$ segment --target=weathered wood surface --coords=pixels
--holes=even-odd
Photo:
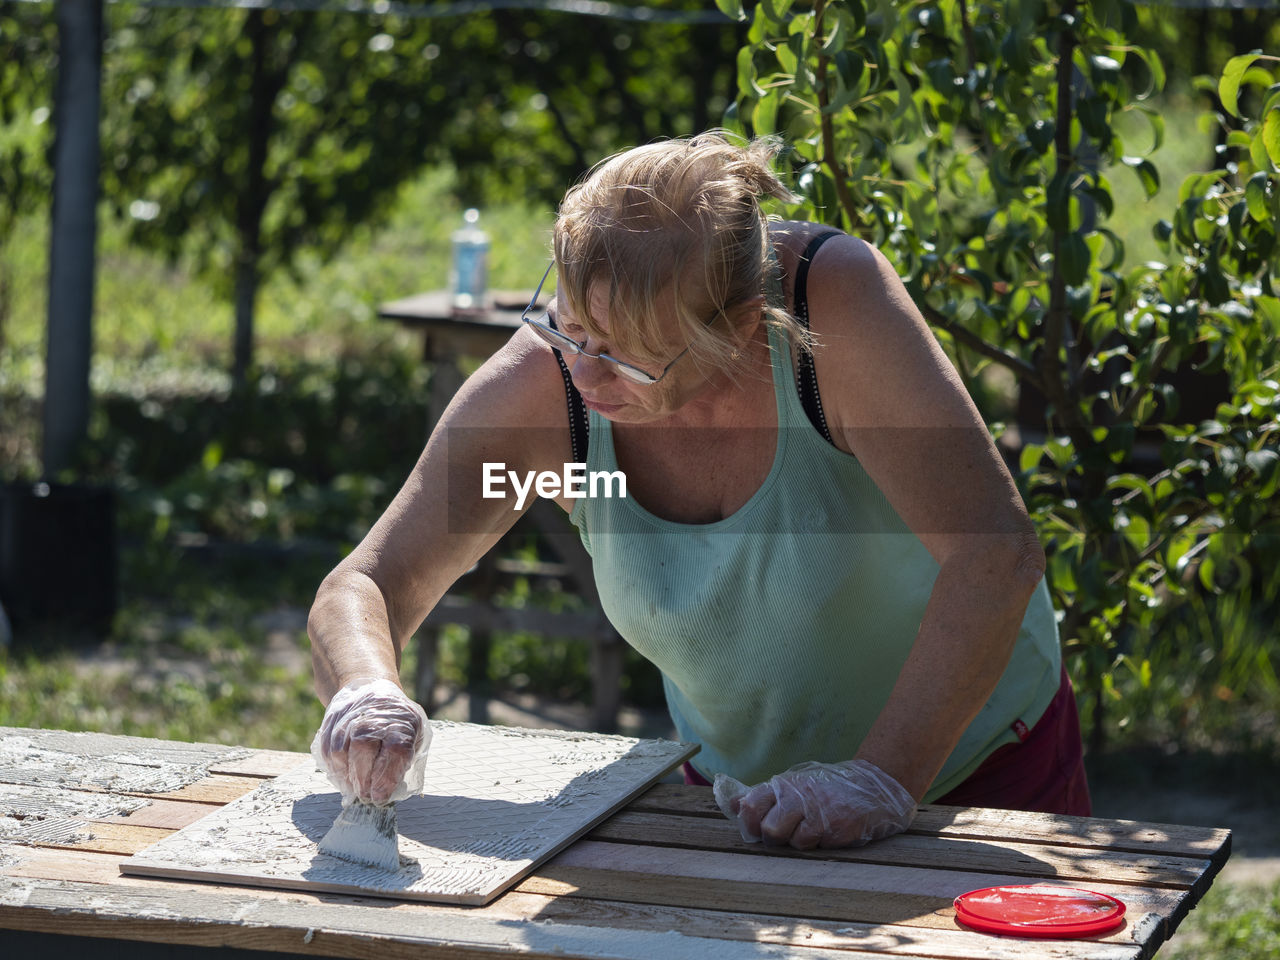
[[[310,760],[137,854],[121,865],[124,872],[163,877],[466,904],[485,904],[691,756],[697,747],[673,742],[602,735],[528,730],[433,721],[427,790],[396,805],[399,859],[391,870],[357,864],[317,851],[317,844],[338,817],[342,798]]]
[[[0,925],[18,929],[45,929],[29,919],[34,909],[56,911],[64,933],[205,945],[224,944],[292,952],[320,952],[332,956],[422,960],[425,940],[452,933],[458,923],[516,926],[566,924],[597,929],[597,952],[587,956],[615,956],[603,948],[616,930],[658,934],[675,931],[711,956],[773,955],[711,950],[707,941],[753,942],[804,949],[787,955],[815,958],[832,956],[824,950],[839,949],[846,960],[869,954],[991,960],[1069,960],[1086,956],[1098,960],[1137,960],[1142,949],[1133,943],[1089,943],[1084,954],[1079,943],[993,938],[948,925],[915,927],[799,919],[768,912],[735,912],[659,904],[639,904],[513,892],[480,909],[404,903],[390,907],[375,899],[343,898],[344,911],[335,913],[335,898],[267,889],[252,891],[115,875],[116,859],[97,854],[31,849],[27,861],[6,871],[16,883],[27,877],[39,877],[43,899],[33,900],[20,886],[0,895]],[[346,907],[367,905],[377,926],[368,939],[350,936],[353,922]],[[180,911],[184,927],[175,930],[165,921]],[[267,930],[257,925],[273,914],[277,917]],[[277,905],[273,911],[260,908],[263,901]],[[300,943],[307,931],[313,935],[309,943]],[[210,897],[219,902],[208,911]]]
[[[266,777],[294,768],[306,755],[253,751],[207,764],[201,777],[175,790],[149,794],[118,792],[88,782],[81,788],[0,781],[0,928],[191,945],[214,945],[370,960],[491,957],[505,953],[533,957],[838,958],[861,960],[877,955],[965,960],[1147,960],[1207,889],[1230,851],[1230,831],[959,808],[923,807],[910,833],[860,850],[799,853],[743,843],[703,788],[659,784],[528,876],[513,890],[483,907],[434,905],[119,875],[123,859],[254,789]],[[1087,886],[1119,897],[1128,907],[1125,926],[1105,937],[1083,942],[990,937],[958,926],[951,903],[956,893],[993,884],[1033,882]],[[111,738],[85,741],[102,759],[128,754],[140,745]],[[172,745],[169,758],[183,757],[182,745]]]
[[[1094,848],[1122,852],[1150,853],[1208,859],[1219,866],[1230,854],[1230,830],[1224,829],[1000,810],[941,806],[922,804],[909,832],[960,838],[1024,841],[1061,846]],[[679,785],[658,784],[628,807],[631,812],[664,813],[718,819],[722,817],[709,791]]]

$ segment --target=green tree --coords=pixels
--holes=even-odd
[[[1161,190],[1159,173],[1149,158],[1125,146],[1115,121],[1122,112],[1144,116],[1158,147],[1164,123],[1152,99],[1166,81],[1159,57],[1129,40],[1136,27],[1134,8],[1124,0],[913,0],[817,0],[811,5],[761,0],[739,56],[739,95],[728,120],[745,132],[781,133],[791,145],[805,202],[791,212],[842,226],[884,249],[969,382],[993,364],[1011,371],[1022,389],[1044,397],[1043,441],[1022,443],[1014,467],[1047,547],[1050,581],[1067,650],[1084,659],[1079,670],[1096,701],[1094,737],[1100,745],[1102,709],[1129,638],[1158,631],[1190,591],[1246,592],[1259,555],[1275,562],[1280,521],[1277,435],[1280,305],[1273,286],[1280,260],[1275,228],[1280,219],[1280,60],[1256,54],[1232,59],[1222,78],[1217,122],[1226,130],[1221,168],[1188,178],[1152,224],[1168,262],[1131,264],[1109,221],[1136,211],[1115,211],[1107,170],[1129,167],[1151,197]],[[1187,419],[1180,410],[1218,374],[1222,400],[1205,419]],[[1257,113],[1239,117],[1236,96],[1241,83],[1257,89]],[[719,0],[729,15],[745,16],[736,0]],[[1175,371],[1192,376],[1180,390],[1171,379]]]
[[[105,83],[107,191],[141,243],[176,255],[186,253],[224,284],[235,305],[234,370],[242,378],[251,360],[254,297],[263,276],[292,262],[303,247],[333,253],[356,226],[384,214],[401,184],[428,162],[454,162],[467,200],[478,203],[481,194],[557,197],[594,156],[661,134],[693,132],[728,101],[737,39],[733,26],[626,23],[542,11],[504,12],[436,19],[362,13],[160,9],[113,4]],[[678,68],[694,81],[669,87],[658,75]]]
[[[242,379],[251,362],[254,302],[262,276],[290,262],[301,248],[335,251],[353,227],[385,210],[399,185],[418,170],[453,104],[475,94],[475,73],[442,70],[424,55],[426,22],[335,13],[282,14],[270,9],[234,10],[157,9],[122,5],[114,8],[106,58],[104,154],[107,188],[121,215],[130,217],[136,240],[171,254],[187,253],[210,275],[221,278],[235,305],[234,371]],[[422,96],[434,81],[439,94]]]
[[[0,252],[15,232],[20,218],[47,204],[52,188],[52,172],[47,158],[52,142],[53,67],[56,57],[57,42],[55,25],[47,7],[33,4],[0,4]],[[12,283],[6,258],[0,254],[0,349],[3,349],[12,300]]]

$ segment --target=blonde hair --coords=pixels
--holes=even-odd
[[[661,332],[658,298],[669,286],[673,291],[679,328],[696,363],[731,372],[739,342],[727,318],[727,310],[765,294],[764,319],[795,345],[812,346],[807,332],[776,298],[767,297],[768,279],[777,269],[771,253],[767,219],[759,203],[763,196],[794,203],[795,199],[771,168],[782,142],[772,137],[736,144],[718,130],[691,137],[637,147],[603,160],[567,192],[555,223],[554,242],[559,294],[566,298],[577,323],[597,338],[604,335],[589,313],[589,292],[598,284],[608,284],[608,344],[641,364],[663,364],[672,358],[672,343]]]

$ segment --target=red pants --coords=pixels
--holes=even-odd
[[[945,805],[987,807],[1086,816],[1091,815],[1091,802],[1083,760],[1083,750],[1074,694],[1064,665],[1059,690],[1041,718],[1022,741],[997,748],[962,784],[934,802]],[[709,785],[707,780],[686,762],[684,769],[685,784]]]
[[[1064,665],[1059,690],[1042,716],[1023,741],[998,747],[962,784],[934,802],[945,805],[974,806],[1087,816],[1091,816],[1091,801],[1083,760],[1083,749],[1074,693]]]

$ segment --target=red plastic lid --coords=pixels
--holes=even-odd
[[[957,920],[967,926],[984,932],[1008,934],[1024,937],[1051,937],[1064,938],[1089,936],[1109,931],[1123,924],[1125,905],[1109,895],[1076,888],[1046,885],[1016,885],[985,888],[960,895],[954,902]]]

